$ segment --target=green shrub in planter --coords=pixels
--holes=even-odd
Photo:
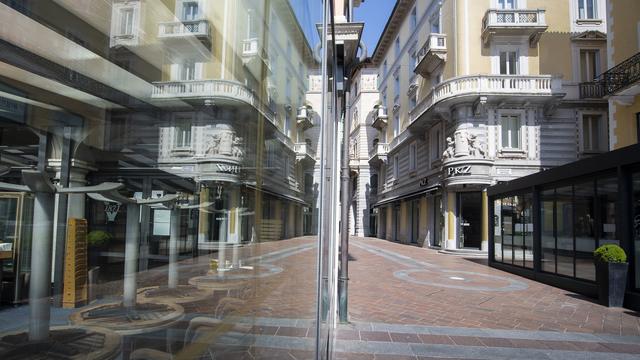
[[[612,263],[627,263],[627,256],[624,250],[620,246],[613,244],[606,244],[597,248],[594,252],[594,257],[597,262]]]
[[[627,282],[627,269],[628,271],[627,257],[625,251],[617,245],[611,244],[606,244],[601,246],[594,251],[594,257],[596,268],[596,281],[600,303],[610,307],[621,307],[624,305],[625,293]]]
[[[93,247],[103,247],[107,245],[113,237],[110,233],[102,230],[96,230],[89,232],[87,236],[88,246]]]

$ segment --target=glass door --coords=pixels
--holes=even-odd
[[[459,248],[475,248],[479,249],[481,246],[481,228],[482,212],[481,208],[482,200],[482,192],[465,192],[463,193],[458,193],[459,217]]]

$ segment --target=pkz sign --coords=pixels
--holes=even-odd
[[[218,172],[222,173],[235,174],[239,174],[241,168],[237,165],[223,164],[216,164],[217,173]]]
[[[452,177],[466,175],[470,175],[471,173],[471,165],[465,165],[461,166],[449,167],[447,170],[447,177]]]

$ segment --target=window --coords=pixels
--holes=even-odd
[[[383,64],[383,73],[382,77],[385,78],[388,72],[388,67],[386,59]]]
[[[435,14],[432,18],[430,22],[430,27],[431,33],[437,34],[440,33],[440,19],[439,14]]]
[[[498,8],[501,9],[515,9],[516,7],[516,0],[498,0]]]
[[[417,26],[417,14],[415,6],[412,10],[410,17],[411,32],[415,31],[415,30]]]
[[[398,74],[394,75],[394,93],[396,97],[399,96],[400,92],[400,79]]]
[[[584,82],[589,82],[593,81],[599,74],[600,58],[599,54],[599,50],[595,49],[586,50],[582,49],[584,50],[580,50],[580,59],[581,81]]]
[[[399,135],[400,131],[400,120],[398,112],[394,112],[394,122],[393,133],[394,137],[397,137]]]
[[[417,105],[417,100],[416,96],[418,96],[414,93],[409,96],[409,111],[413,110]]]
[[[187,148],[191,146],[191,123],[190,119],[181,119],[176,121],[175,126],[175,137],[174,148]]]
[[[290,42],[287,42],[286,49],[286,54],[288,59],[292,59],[292,46]]]
[[[397,155],[394,156],[393,167],[393,176],[395,180],[399,179],[399,156]]]
[[[597,0],[578,0],[578,19],[597,19]]]
[[[286,82],[285,95],[288,102],[290,103],[291,97],[291,91],[292,93],[291,84],[291,78],[288,76],[287,75]]]
[[[505,75],[514,75],[518,73],[518,55],[516,51],[502,51],[499,56],[500,58],[500,74]]]
[[[415,142],[409,145],[409,170],[411,171],[415,171],[417,167],[416,162],[417,149],[417,145]]]
[[[387,96],[386,89],[385,89],[382,94],[382,104],[383,106],[387,106],[387,99],[388,101]]]
[[[247,39],[253,39],[258,37],[257,22],[257,17],[254,9],[249,9],[247,13]]]
[[[520,116],[516,115],[501,115],[502,141],[502,148],[513,149],[520,149],[521,143],[520,139],[521,129],[521,125]]]
[[[398,36],[395,41],[395,47],[394,45],[395,51],[395,56],[398,57],[399,57],[400,53],[400,39]]]
[[[291,130],[291,113],[290,111],[285,109],[285,119],[283,129],[283,131],[286,136],[290,136]]]
[[[602,115],[596,114],[584,114],[582,117],[582,143],[584,152],[595,152],[603,150],[603,146],[604,141],[602,141],[603,127]]]
[[[180,74],[180,80],[195,80],[196,78],[196,64],[195,62],[191,60],[187,60],[182,64]]]
[[[440,158],[440,153],[441,147],[440,142],[441,134],[439,129],[434,130],[436,131],[432,131],[431,138],[431,158],[432,160],[436,160]]]
[[[287,178],[288,180],[288,173],[290,164],[290,160],[288,155],[285,155],[283,159],[283,163],[282,174],[286,181]]]
[[[120,26],[118,35],[133,35],[134,31],[133,30],[134,12],[134,8],[121,8],[119,15],[119,22]]]
[[[184,22],[185,21],[189,21],[196,20],[198,17],[199,6],[197,1],[189,1],[187,2],[183,2],[183,9],[182,14]]]

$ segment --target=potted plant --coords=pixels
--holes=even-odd
[[[98,263],[99,256],[99,252],[107,248],[109,243],[113,237],[113,235],[103,230],[93,230],[87,234],[87,244],[89,248],[89,262],[94,265]]]
[[[594,258],[596,266],[596,281],[598,289],[598,297],[601,304],[611,307],[623,307],[627,280],[628,265],[626,252],[619,246],[614,244],[606,244],[597,248],[594,252]]]

